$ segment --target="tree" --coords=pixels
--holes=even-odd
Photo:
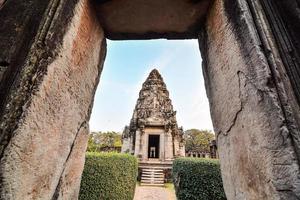
[[[190,129],[186,131],[185,132],[184,136],[185,140],[185,147],[186,151],[194,151],[209,152],[210,148],[210,142],[215,139],[215,136],[213,132],[209,130],[202,130],[194,129]]]
[[[94,141],[93,136],[91,133],[89,136],[87,150],[89,152],[93,152],[97,151],[97,146]]]
[[[87,151],[95,152],[96,151],[100,152],[102,148],[109,147],[121,147],[122,145],[121,138],[121,134],[117,132],[111,131],[107,131],[109,132],[94,132],[90,133],[88,143]]]

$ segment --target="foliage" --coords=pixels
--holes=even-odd
[[[177,158],[173,163],[173,180],[175,188],[176,194],[178,200],[226,200],[221,177],[219,161],[217,160],[198,158]]]
[[[87,151],[90,152],[100,152],[102,148],[107,147],[121,147],[122,145],[121,138],[121,134],[117,132],[111,131],[107,132],[92,132],[89,136]]]
[[[186,131],[185,132],[184,137],[186,142],[185,147],[186,151],[194,151],[209,152],[210,150],[210,146],[209,148],[210,143],[215,137],[212,131],[206,130],[191,129]]]
[[[97,143],[96,145],[93,139],[92,134],[89,135],[87,150],[89,152],[96,152],[98,147],[97,148]]]
[[[128,154],[114,153],[109,153],[87,152],[86,155],[86,159],[82,177],[80,192],[79,196],[79,200],[132,200],[134,196],[138,166],[137,164],[137,160],[135,157]]]

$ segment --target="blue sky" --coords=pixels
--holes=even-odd
[[[198,46],[197,40],[152,40],[130,41],[107,41],[107,54],[99,85],[97,89],[90,124],[91,131],[122,131],[125,125],[129,124],[135,105],[138,95],[143,83],[152,69],[158,69],[167,85],[174,108],[177,112],[177,120],[179,126],[183,126],[184,130],[192,128],[205,129],[213,130],[210,115],[208,101],[206,95],[201,67],[201,58]]]

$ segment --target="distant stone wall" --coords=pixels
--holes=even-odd
[[[192,151],[187,151],[189,152],[185,152],[185,157],[189,157],[204,158],[211,158],[211,154],[208,152]]]

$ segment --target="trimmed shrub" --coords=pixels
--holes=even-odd
[[[82,176],[81,185],[79,196],[79,200],[132,200],[134,196],[135,186],[136,186],[137,172],[138,167],[136,158],[128,154],[114,153],[109,153],[87,152],[86,157],[85,164]]]
[[[173,163],[173,170],[172,172],[175,189],[178,200],[226,200],[225,192],[224,192],[220,169],[219,161],[210,159],[192,158],[177,158]]]

